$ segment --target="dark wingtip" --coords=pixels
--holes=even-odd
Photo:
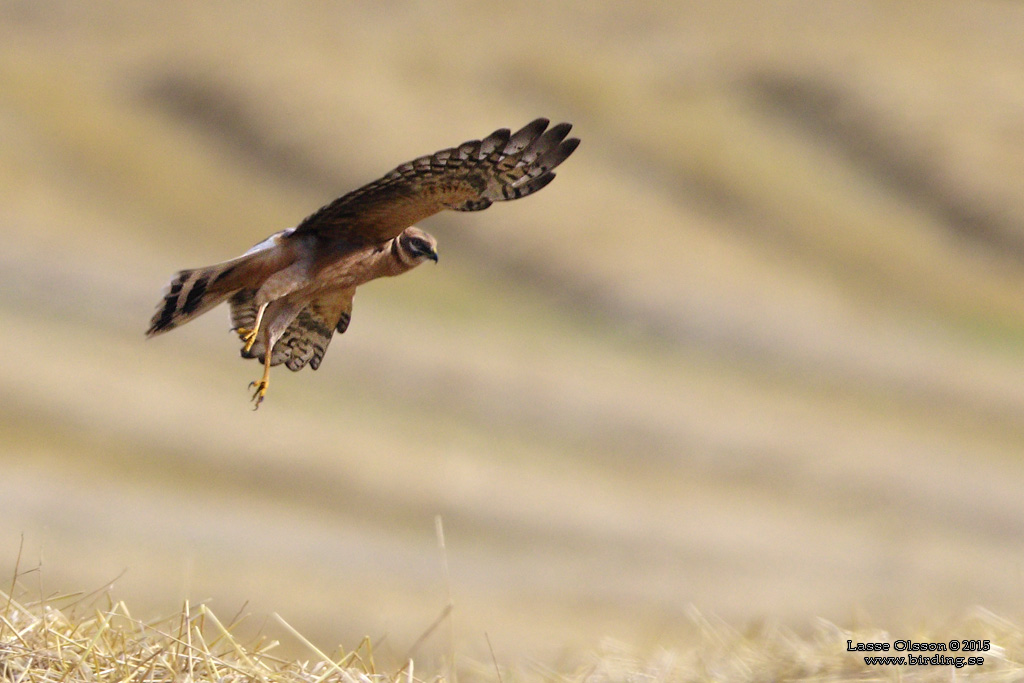
[[[507,141],[511,137],[511,133],[510,129],[506,128],[501,128],[496,130],[486,137],[484,140],[502,140]]]
[[[580,143],[580,138],[570,138],[563,141],[558,147],[560,160],[559,162],[567,158],[576,150]]]
[[[558,166],[575,151],[579,143],[579,139],[573,138],[561,142],[551,149],[545,152],[536,163],[537,166],[550,170]]]
[[[546,129],[550,122],[549,118],[542,117],[538,117],[522,128],[519,132],[530,130],[531,131],[536,130],[538,133]]]
[[[572,127],[572,124],[566,122],[562,122],[552,127],[545,135],[559,140],[563,138],[568,134]]]
[[[481,157],[488,155],[500,148],[503,149],[507,144],[511,137],[511,131],[507,128],[502,128],[495,131],[481,141],[480,146],[480,153]]]
[[[522,196],[526,196],[534,193],[542,189],[554,180],[556,176],[554,172],[550,171],[532,180],[520,188],[524,191]]]
[[[541,117],[534,120],[522,128],[511,135],[509,142],[509,146],[516,150],[524,147],[542,134],[549,124],[549,119]]]

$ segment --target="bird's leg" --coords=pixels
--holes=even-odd
[[[258,409],[264,398],[269,384],[269,375],[271,366],[272,350],[273,346],[269,343],[265,352],[264,363],[264,374],[259,382],[251,382],[249,386],[250,390],[255,387],[255,391],[252,398],[255,404],[254,410]]]
[[[239,328],[236,330],[243,342],[245,342],[244,351],[248,353],[256,341],[263,315],[269,303],[263,303],[258,309],[253,328]]]

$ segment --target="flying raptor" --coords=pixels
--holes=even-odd
[[[566,137],[572,126],[564,122],[548,128],[549,121],[541,117],[514,133],[502,128],[481,140],[472,140],[401,165],[381,178],[339,198],[307,217],[296,227],[277,232],[234,259],[204,268],[180,271],[170,283],[147,332],[147,337],[169,331],[227,300],[230,304],[232,325],[242,341],[241,357],[263,359],[263,378],[252,383],[254,408],[258,408],[266,395],[271,367],[283,363],[294,372],[308,365],[317,370],[335,331],[343,334],[349,325],[355,288],[373,279],[405,273],[429,259],[437,263],[436,239],[413,224],[443,210],[480,211],[497,201],[518,199],[538,191],[554,179],[553,169],[574,152],[580,140]]]

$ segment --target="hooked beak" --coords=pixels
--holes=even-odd
[[[435,250],[427,254],[427,259],[428,258],[437,264],[439,259],[438,254],[436,250]]]

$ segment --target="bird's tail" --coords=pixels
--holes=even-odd
[[[258,261],[259,254],[248,254],[241,257],[208,267],[180,271],[171,281],[151,321],[147,336],[161,334],[189,321],[214,307],[235,293],[253,279],[253,270],[262,266]]]

